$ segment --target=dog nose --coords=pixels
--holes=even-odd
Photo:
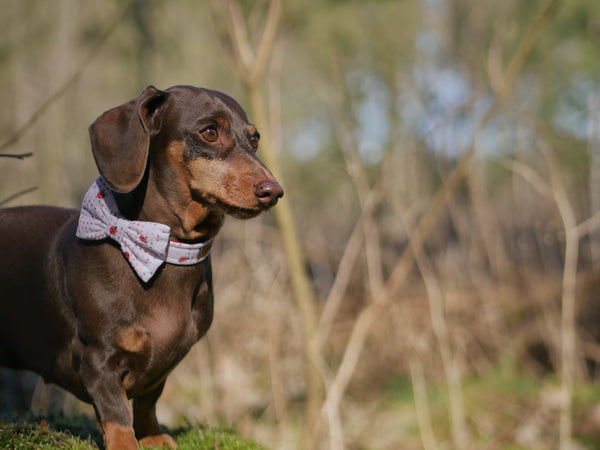
[[[276,203],[279,198],[283,196],[283,190],[281,186],[277,182],[268,180],[263,180],[255,186],[255,194],[258,200],[262,205],[267,206],[272,206]]]

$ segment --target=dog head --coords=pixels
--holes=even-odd
[[[243,109],[234,99],[220,92],[189,86],[175,86],[162,91],[148,85],[138,97],[101,115],[90,127],[92,150],[100,174],[113,191],[124,194],[138,192],[134,196],[139,205],[139,217],[143,220],[157,221],[169,225],[180,240],[192,240],[215,234],[224,213],[242,219],[253,217],[275,205],[283,193],[281,186],[256,155],[260,137],[256,127],[249,122]]]

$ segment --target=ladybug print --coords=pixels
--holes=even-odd
[[[173,241],[169,242],[170,228],[163,224],[151,222],[126,220],[120,213],[118,207],[110,189],[100,177],[90,188],[84,197],[76,235],[82,239],[97,240],[109,237],[118,243],[124,256],[143,282],[147,282],[153,277],[159,267],[165,263],[184,265],[198,264],[208,256],[212,245],[212,239],[202,243],[194,244],[189,244]]]

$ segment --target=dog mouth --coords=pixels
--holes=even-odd
[[[262,204],[252,208],[231,205],[224,202],[220,200],[217,200],[216,205],[221,212],[225,214],[233,217],[237,219],[248,219],[253,218],[264,212],[268,211],[272,207],[277,203],[277,198],[271,202],[267,204]]]
[[[248,206],[233,205],[213,195],[208,195],[204,194],[195,199],[207,207],[216,212],[234,217],[234,218],[244,220],[253,218],[268,210],[277,203],[277,198],[267,204],[259,204],[248,207]]]
[[[232,206],[228,205],[222,205],[219,209],[225,214],[231,216],[235,218],[245,220],[243,219],[248,219],[253,218],[259,215],[264,209],[253,209],[237,207]]]

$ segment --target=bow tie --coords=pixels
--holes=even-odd
[[[100,176],[92,185],[84,196],[76,236],[86,240],[101,240],[107,238],[111,238],[119,244],[123,254],[140,278],[145,282],[149,281],[161,265],[165,262],[178,265],[192,265],[201,262],[208,256],[213,242],[213,238],[198,244],[188,244],[170,240],[170,227],[163,224],[144,221],[130,221],[120,214],[118,207],[111,190]]]

